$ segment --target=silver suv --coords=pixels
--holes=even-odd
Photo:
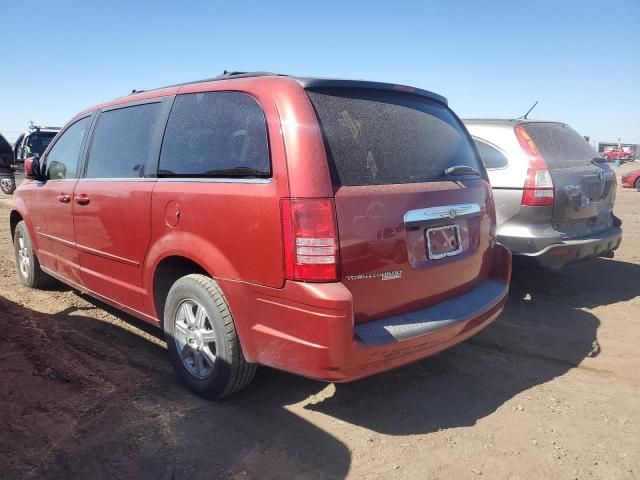
[[[616,192],[616,176],[604,159],[575,131],[564,123],[521,119],[469,119],[464,122],[475,141],[488,172],[494,195],[497,212],[499,241],[512,250],[515,259],[525,260],[547,268],[560,268],[570,263],[601,256],[611,258],[621,242],[622,233],[620,220],[612,213]]]

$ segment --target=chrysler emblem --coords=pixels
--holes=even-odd
[[[451,209],[448,215],[450,219],[452,219],[456,218],[457,214],[456,210],[455,209]]]

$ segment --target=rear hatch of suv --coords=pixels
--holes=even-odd
[[[333,181],[339,241],[340,279],[353,295],[355,323],[361,323],[426,307],[467,292],[488,278],[493,258],[491,249],[495,227],[492,195],[485,172],[465,128],[445,103],[437,99],[404,92],[366,88],[315,88],[306,90],[320,122]]]
[[[551,122],[529,122],[516,126],[523,129],[534,144],[545,163],[553,183],[554,196],[553,205],[552,222],[554,229],[562,233],[564,239],[569,239],[600,233],[612,227],[613,221],[612,211],[615,199],[616,178],[614,173],[590,144],[567,124]]]

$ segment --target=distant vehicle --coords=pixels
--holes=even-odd
[[[14,162],[14,154],[11,146],[4,136],[0,135],[0,190],[4,193],[9,195],[13,193],[16,186],[13,168]]]
[[[19,276],[24,286],[39,287],[50,275],[165,330],[169,355],[183,380],[194,391],[210,399],[226,396],[249,384],[259,363],[325,381],[350,381],[416,361],[464,341],[491,323],[501,312],[507,299],[512,255],[495,240],[495,209],[487,174],[466,129],[442,96],[411,87],[373,82],[290,77],[263,73],[230,73],[214,79],[132,94],[88,109],[74,117],[38,161],[27,159],[25,170],[34,181],[26,181],[16,190],[10,221]]]
[[[584,138],[564,123],[523,119],[509,120],[474,119],[464,121],[475,141],[489,175],[496,203],[498,224],[498,240],[512,250],[515,259],[554,269],[576,262],[600,256],[611,257],[621,241],[620,221],[613,213],[616,190],[616,176],[610,166]]]
[[[612,150],[603,151],[601,154],[602,157],[610,161],[618,160],[632,160],[635,156],[635,152],[631,151],[627,151],[620,149],[616,149]]]
[[[19,136],[14,145],[15,162],[19,167],[23,165],[26,158],[31,157],[40,157],[60,130],[60,127],[50,127],[31,125],[27,131]]]
[[[636,190],[640,191],[640,170],[636,170],[625,174],[622,178],[622,186],[625,188],[636,188]]]

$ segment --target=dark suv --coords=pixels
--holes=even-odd
[[[12,147],[4,137],[5,136],[0,135],[0,190],[6,194],[12,194],[15,189],[15,180],[13,168],[14,164],[14,155]]]
[[[16,191],[11,223],[20,278],[26,286],[39,287],[51,276],[164,329],[171,358],[190,389],[213,399],[239,390],[252,379],[257,363],[328,381],[348,381],[396,367],[441,351],[477,333],[499,315],[506,299],[511,270],[510,253],[496,242],[494,205],[486,173],[464,126],[439,95],[410,87],[370,82],[294,78],[269,74],[227,74],[214,79],[142,92],[89,108],[72,119],[38,161],[28,160],[25,168],[32,178]]]

